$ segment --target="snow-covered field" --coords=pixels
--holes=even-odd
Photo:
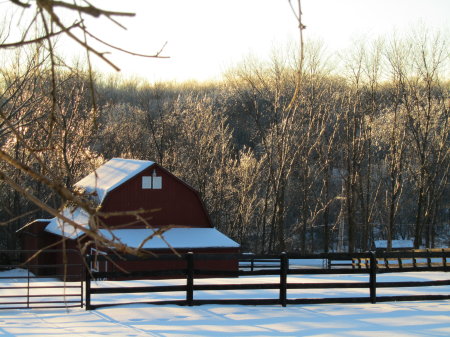
[[[265,306],[209,305],[186,307],[171,305],[159,305],[135,304],[101,308],[93,311],[86,311],[82,308],[16,310],[12,309],[0,310],[0,336],[173,336],[428,336],[450,336],[450,301],[426,301],[422,302],[391,302],[376,304],[333,304],[311,305],[290,305],[283,307],[276,305]],[[107,295],[93,295],[93,303],[136,302],[160,298],[170,299],[183,298],[183,293],[166,293],[165,294]],[[288,298],[339,296],[367,296],[368,289],[326,289],[322,290],[288,290]],[[379,281],[407,280],[439,280],[448,279],[448,273],[439,272],[429,273],[417,273],[378,275]],[[329,282],[346,282],[365,281],[366,275],[338,275],[328,276],[313,276],[289,277],[289,282],[314,282],[319,279]],[[384,289],[377,292],[381,295],[410,294],[450,294],[450,285],[441,287],[425,288]],[[277,298],[277,290],[252,291],[243,290],[225,293],[227,298]],[[169,281],[129,281],[120,283],[127,286],[183,283],[182,279]],[[242,282],[255,283],[268,283],[277,281],[277,277],[259,277],[250,279],[242,278]],[[205,292],[195,292],[195,298],[216,298],[223,295],[219,292]],[[196,280],[196,283],[226,282],[235,283],[236,279]],[[103,286],[116,286],[117,282],[105,282],[97,284]],[[14,279],[7,282],[20,282]]]

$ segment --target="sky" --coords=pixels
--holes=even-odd
[[[124,21],[128,28],[128,32],[119,32],[114,38],[105,30],[105,34],[131,50],[153,54],[167,42],[163,53],[171,59],[131,59],[115,53],[112,57],[122,69],[124,76],[135,74],[153,80],[176,80],[181,81],[190,79],[203,80],[219,78],[222,73],[250,55],[262,59],[268,58],[275,49],[284,48],[290,43],[298,40],[297,22],[287,0],[157,0],[137,1],[127,1],[127,10],[136,11],[136,18]],[[431,29],[444,29],[449,31],[450,0],[302,0],[303,23],[308,27],[304,30],[305,40],[322,40],[329,53],[347,48],[356,40],[376,38],[378,36],[389,36],[395,31],[403,35],[421,23]]]
[[[151,81],[174,81],[218,79],[224,71],[234,66],[250,55],[262,60],[269,58],[274,50],[282,49],[298,39],[297,22],[287,0],[131,0],[123,1],[96,0],[92,2],[102,8],[136,13],[135,18],[119,18],[119,22],[126,26],[126,31],[106,19],[86,20],[91,32],[101,37],[107,42],[138,53],[155,54],[167,42],[162,54],[171,58],[165,59],[154,59],[131,57],[116,51],[109,55],[110,59],[121,68],[121,74],[127,77],[143,77]],[[380,36],[389,37],[395,32],[402,35],[422,25],[432,30],[442,30],[448,34],[450,30],[450,0],[302,0],[303,22],[307,27],[304,31],[305,40],[322,41],[330,54],[348,48],[357,40],[370,40]],[[69,58],[77,54],[72,45],[62,42],[64,55]],[[94,58],[95,67],[103,72],[114,72],[110,67]],[[298,0],[291,0],[295,6]],[[100,47],[102,51],[107,49]]]

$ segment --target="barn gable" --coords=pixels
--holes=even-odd
[[[75,184],[76,188],[81,191],[99,207],[101,212],[106,214],[138,211],[144,221],[137,221],[135,216],[110,216],[102,218],[103,223],[109,227],[141,228],[150,226],[155,227],[171,226],[176,227],[192,227],[213,228],[209,216],[197,191],[154,162],[148,161],[114,158],[101,166],[93,172]],[[82,211],[67,208],[63,210],[64,215],[78,222],[86,220],[87,215],[83,216]]]
[[[197,191],[175,176],[157,164],[153,163],[133,176],[130,175],[126,181],[110,190],[105,197],[101,205],[101,211],[106,213],[111,212],[115,212],[139,210],[146,210],[147,212],[141,215],[146,219],[146,223],[154,227],[175,226],[212,228],[212,226],[209,216]],[[137,220],[133,217],[116,217],[105,219],[105,223],[110,226],[122,226],[127,223],[129,228],[141,228],[146,224],[140,223],[129,225]]]

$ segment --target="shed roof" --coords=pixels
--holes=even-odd
[[[172,247],[176,249],[201,248],[239,248],[240,245],[216,229],[214,228],[171,228],[164,233],[163,236],[166,242],[161,237],[157,236],[146,242],[143,247],[145,249],[164,249],[168,248],[167,243]],[[119,229],[111,231],[113,235],[119,239],[120,241],[128,246],[135,248],[139,247],[142,241],[153,234],[153,229]],[[112,238],[111,233],[105,230],[101,230],[106,238]]]
[[[59,218],[56,217],[49,220],[49,224],[46,226],[45,231],[72,239],[75,239],[82,235],[83,235],[83,231],[77,229],[71,225],[66,223]],[[87,227],[89,222],[89,217],[88,213],[81,208],[77,208],[73,210],[67,207],[61,211],[61,215],[66,218],[71,220],[83,227]]]
[[[240,245],[216,229],[214,228],[172,228],[163,233],[164,241],[161,237],[157,236],[146,242],[142,248],[147,249],[164,249],[169,248],[167,244],[176,249],[195,248],[238,248]],[[142,241],[154,234],[153,229],[115,229],[111,230],[103,229],[99,229],[100,234],[107,239],[114,240],[133,248],[139,247]],[[66,237],[71,239],[75,239],[83,235],[83,231],[79,230],[57,218],[53,218],[45,230],[54,234]],[[67,211],[62,213],[67,217],[83,226],[87,226],[88,222],[88,214],[77,208],[74,212]]]
[[[151,161],[136,160],[117,158],[113,158],[105,163],[87,176],[75,184],[76,187],[84,189],[87,193],[96,194],[99,203],[102,203],[108,192],[114,189],[155,163]]]

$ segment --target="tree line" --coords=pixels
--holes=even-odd
[[[364,251],[371,249],[373,240],[386,239],[389,247],[394,239],[413,239],[415,247],[449,246],[450,197],[449,188],[449,51],[447,39],[442,35],[423,32],[411,38],[361,44],[343,54],[338,67],[327,58],[324,47],[316,43],[306,45],[302,63],[288,53],[276,53],[267,63],[250,58],[225,73],[221,81],[208,83],[150,83],[138,79],[130,80],[82,71],[80,66],[62,66],[55,71],[39,47],[27,49],[27,55],[17,55],[0,66],[0,141],[2,158],[10,158],[51,177],[71,190],[74,183],[111,157],[154,160],[199,191],[216,227],[240,243],[243,250],[261,253],[286,251],[311,252],[346,251]],[[49,214],[33,205],[28,198],[5,182],[4,177],[25,187],[28,192],[55,209],[60,208],[63,201],[54,191],[3,159],[0,164],[3,179],[0,186],[1,227],[0,247],[12,249],[20,247],[15,231],[32,219],[48,218]]]

